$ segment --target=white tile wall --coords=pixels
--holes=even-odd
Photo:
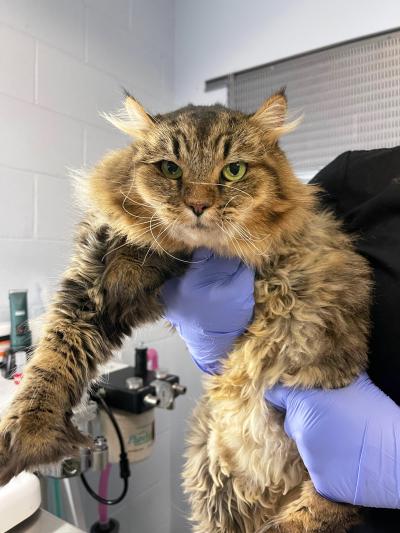
[[[0,20],[5,23],[50,44],[80,58],[84,57],[84,35],[85,21],[83,0],[34,0],[1,0],[0,5]]]
[[[33,102],[34,98],[34,81],[35,59],[35,42],[33,38],[25,33],[17,31],[0,23],[0,92],[10,94],[22,99]]]
[[[125,145],[129,142],[129,139],[117,130],[111,128],[107,129],[86,125],[85,128],[84,157],[84,167],[91,167],[97,162],[109,151]]]
[[[1,148],[0,157],[0,164],[11,167],[63,176],[67,166],[74,167],[80,167],[83,162],[83,129],[82,124],[63,115],[46,110],[34,104],[26,103],[11,96],[0,94],[0,144]]]
[[[112,75],[108,74],[77,59],[66,53],[44,44],[39,43],[38,47],[37,66],[37,100],[39,105],[85,122],[107,128],[106,121],[98,115],[100,111],[117,109],[121,104],[121,98],[122,92],[119,84]]]
[[[130,29],[130,21],[132,9],[133,8],[131,0],[86,0],[86,4],[92,8],[102,11],[113,23],[118,25],[125,29]]]
[[[7,191],[7,195],[2,197],[0,212],[0,238],[12,239],[20,237],[25,238],[32,238],[34,235],[34,207],[33,203],[34,193],[34,176],[29,172],[0,167],[0,191]]]
[[[35,234],[38,239],[61,241],[70,241],[73,234],[74,227],[79,216],[72,200],[71,181],[63,178],[59,178],[45,175],[36,175],[36,219]]]
[[[50,294],[57,282],[59,276],[65,267],[71,252],[71,245],[66,241],[54,241],[35,239],[27,239],[19,237],[10,239],[0,238],[0,321],[4,321],[9,319],[8,289],[28,289],[28,298],[30,306],[30,315],[36,316],[37,312],[43,312],[43,304],[48,302]],[[11,223],[7,221],[7,227],[11,228]]]
[[[171,90],[173,71],[171,66],[168,72],[164,63],[168,57],[172,66],[172,56],[163,53],[159,46],[161,36],[154,36],[152,43],[139,41],[135,31],[129,31],[121,28],[118,32],[114,32],[108,17],[103,11],[88,8],[88,36],[87,53],[88,63],[118,77],[122,86],[126,85],[134,95],[150,95],[155,103],[159,97],[163,104],[170,95],[165,92]],[[146,76],[142,76],[145,70]]]

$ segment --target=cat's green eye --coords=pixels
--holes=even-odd
[[[172,179],[179,179],[182,175],[182,170],[178,165],[171,161],[165,160],[164,159],[161,163],[161,169],[164,175],[169,178]]]
[[[222,171],[222,174],[225,179],[229,181],[237,181],[241,179],[245,174],[247,169],[247,164],[241,161],[231,163],[225,166]]]

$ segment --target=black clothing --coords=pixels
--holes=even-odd
[[[346,231],[357,235],[357,247],[359,252],[368,259],[373,268],[374,280],[374,294],[371,312],[372,327],[369,345],[369,366],[368,373],[373,381],[400,406],[400,216],[400,146],[395,148],[348,152],[341,155],[319,172],[311,182],[319,185],[325,190],[320,195],[323,205],[327,206],[335,212],[338,218],[344,221]],[[353,528],[350,533],[400,533],[400,510],[365,509],[364,514],[365,525]]]

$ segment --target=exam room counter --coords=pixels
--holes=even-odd
[[[86,533],[83,531],[42,509],[38,509],[34,514],[24,521],[11,529],[6,532],[8,533]]]

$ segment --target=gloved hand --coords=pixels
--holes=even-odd
[[[215,255],[209,250],[200,247],[193,255],[191,265],[182,277],[169,279],[162,287],[161,297],[165,306],[165,318],[173,324],[186,344],[197,366],[205,372],[212,374],[218,373],[221,359],[227,355],[235,340],[246,328],[252,317],[254,304],[254,271],[246,266],[238,259],[226,259]]]
[[[265,393],[265,398],[279,409],[286,410],[285,431],[295,441],[316,489],[322,496],[335,501],[373,507],[400,508],[400,409],[394,402],[372,383],[367,375],[363,374],[350,385],[341,389],[329,390],[316,389],[306,390],[278,385]]]

